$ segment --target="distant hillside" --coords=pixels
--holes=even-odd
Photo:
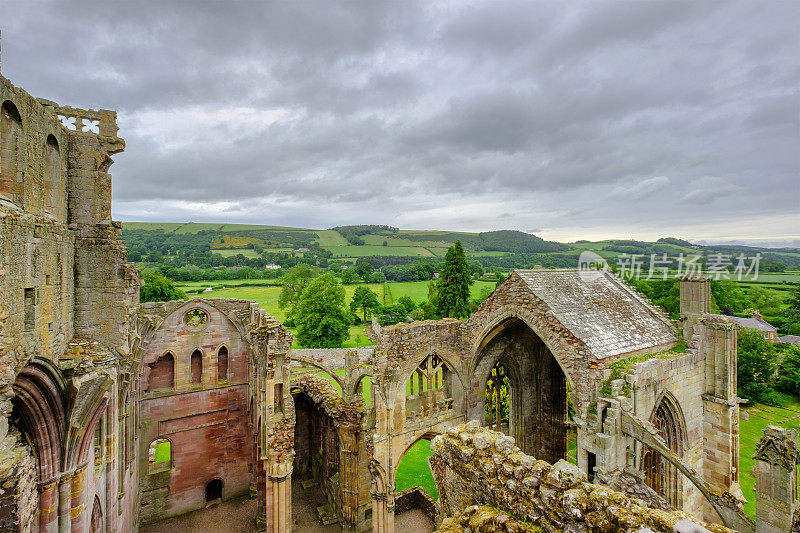
[[[528,233],[514,230],[504,230],[476,233],[427,230],[405,230],[385,225],[354,225],[334,227],[326,230],[260,225],[195,223],[158,223],[128,222],[123,225],[123,239],[128,247],[130,260],[143,263],[168,264],[181,266],[265,268],[267,264],[292,265],[299,261],[308,262],[324,266],[332,262],[346,264],[369,263],[375,268],[419,262],[440,262],[451,245],[460,239],[470,260],[479,263],[485,268],[525,268],[538,264],[548,267],[577,267],[579,253],[588,250],[596,252],[613,264],[621,254],[642,256],[646,262],[654,254],[677,258],[681,255],[702,254],[707,258],[714,254],[762,254],[762,266],[777,272],[782,268],[800,269],[800,249],[772,249],[736,246],[698,246],[679,238],[665,237],[653,242],[630,240],[578,241],[568,244],[549,241]]]

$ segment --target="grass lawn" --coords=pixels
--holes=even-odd
[[[167,462],[171,460],[171,446],[170,442],[165,440],[166,441],[159,442],[156,446],[154,461],[156,463]]]
[[[430,446],[430,441],[423,439],[413,445],[402,458],[397,471],[396,478],[396,493],[415,486],[420,486],[431,496],[435,499],[439,498],[427,460],[432,453]]]
[[[755,497],[754,490],[755,480],[750,473],[754,463],[753,457],[758,442],[763,434],[763,428],[767,425],[775,425],[787,428],[797,428],[800,421],[800,400],[787,395],[781,395],[782,401],[782,407],[776,407],[759,404],[741,409],[744,412],[748,412],[749,420],[740,419],[740,484],[744,495],[748,502],[743,508],[751,517],[755,518]]]

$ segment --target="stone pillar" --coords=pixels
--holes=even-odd
[[[39,494],[39,531],[42,533],[55,533],[58,531],[59,509],[59,483],[53,480],[52,482],[40,484],[38,488]]]
[[[736,349],[737,343],[737,327],[731,319],[724,317],[714,317],[706,315],[697,322],[695,330],[699,351],[705,359],[705,381],[703,399],[703,460],[702,477],[715,491],[728,492],[741,501],[745,501],[739,485],[739,408],[736,383],[737,371]],[[716,514],[706,507],[706,519],[716,519]]]
[[[268,461],[265,467],[269,473],[266,477],[265,505],[266,532],[271,533],[289,533],[292,529],[291,488],[292,460],[278,462]]]
[[[71,475],[65,475],[60,478],[58,489],[58,529],[59,533],[71,533],[71,519],[70,514],[72,502],[71,491]]]
[[[785,429],[770,425],[765,428],[757,447],[752,473],[756,481],[756,533],[784,533],[791,530],[793,518],[800,508],[797,491],[798,483],[797,473],[798,461],[798,431],[793,429]]]
[[[357,530],[359,505],[359,438],[360,432],[351,427],[345,426],[340,428],[341,437],[339,453],[339,487],[341,506],[342,527],[345,532]]]
[[[374,490],[371,492],[372,500],[372,507],[373,511],[372,522],[373,533],[394,533],[394,494],[390,493]]]
[[[691,340],[694,331],[694,327],[700,318],[705,314],[710,313],[710,302],[711,298],[710,287],[710,280],[702,276],[687,276],[680,279],[680,316],[683,326],[683,332],[684,338],[687,342]]]
[[[84,519],[86,518],[85,508],[86,508],[85,498],[86,478],[87,466],[83,466],[75,471],[72,475],[70,486],[70,527],[72,531],[81,532],[87,529]]]

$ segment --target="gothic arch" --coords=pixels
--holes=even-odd
[[[12,420],[24,434],[34,450],[37,463],[37,472],[40,482],[47,482],[58,476],[62,466],[62,446],[66,430],[65,424],[67,411],[66,404],[66,387],[59,370],[48,360],[36,358],[20,371],[13,385],[15,395],[12,399]]]
[[[646,446],[642,449],[642,466],[645,476],[645,483],[666,499],[674,508],[682,508],[682,477],[676,466],[666,459],[656,450]],[[650,421],[656,428],[667,448],[682,458],[687,447],[686,426],[682,411],[676,398],[668,391],[663,391],[650,416]]]
[[[540,328],[532,327],[524,316],[506,311],[498,314],[484,329],[480,337],[475,339],[475,350],[470,361],[472,379],[467,402],[467,415],[468,419],[485,420],[485,391],[493,370],[497,364],[501,363],[509,379],[511,390],[508,430],[524,452],[554,463],[567,455],[567,386],[572,382],[562,359],[568,356],[553,351],[552,346],[560,347],[538,334]]]

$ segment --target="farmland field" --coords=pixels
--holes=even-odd
[[[333,253],[336,258],[351,258],[375,256],[419,257],[434,257],[433,253],[423,247],[388,246],[376,245],[365,245],[359,246],[350,245],[346,246],[330,246],[325,248]]]

